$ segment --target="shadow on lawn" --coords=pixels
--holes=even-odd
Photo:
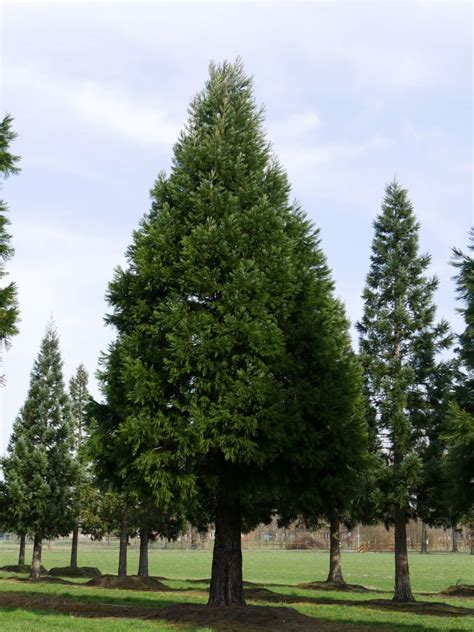
[[[246,599],[255,602],[265,602],[265,604],[318,605],[331,605],[359,607],[382,611],[399,612],[440,617],[453,617],[474,616],[474,608],[467,607],[453,606],[444,602],[436,602],[418,601],[414,603],[400,603],[385,599],[354,599],[320,596],[282,593],[266,588],[259,584],[244,581]],[[197,588],[174,588],[167,586],[161,582],[166,577],[154,578],[148,578],[148,583],[154,582],[144,589],[139,581],[143,579],[132,576],[120,579],[127,580],[124,584],[115,576],[103,576],[99,584],[97,579],[87,583],[92,587],[110,589],[114,607],[121,606],[125,607],[129,606],[135,608],[141,606],[150,607],[150,600],[133,594],[128,597],[113,596],[113,589],[125,589],[131,592],[143,590],[152,591],[162,607],[172,606],[174,602],[171,598],[172,593],[182,596],[186,595],[207,598],[207,591]],[[81,603],[90,603],[94,601],[103,601],[103,597],[90,593],[82,595],[75,595],[70,593],[66,595]],[[59,583],[63,585],[86,587],[86,584],[46,577],[39,581],[46,583]],[[27,578],[14,577],[10,579],[20,582],[35,583]],[[208,580],[185,580],[192,584],[196,583],[205,584]],[[35,593],[29,590],[30,595],[34,594],[45,596],[44,593]],[[279,585],[286,588],[302,588],[300,587]],[[115,580],[111,583],[103,581],[107,578]],[[169,594],[170,598],[162,597],[163,592]],[[365,594],[372,591],[366,589]],[[63,598],[57,595],[57,599]]]
[[[470,615],[474,617],[474,609],[454,606],[441,602],[430,602],[418,601],[414,603],[400,603],[389,600],[381,599],[370,599],[366,600],[348,599],[340,599],[328,597],[316,597],[286,594],[282,594],[263,588],[252,588],[245,591],[246,598],[255,601],[263,601],[269,603],[304,604],[351,606],[360,607],[378,610],[385,610],[395,612],[408,612],[412,614],[438,616],[457,617]]]
[[[366,632],[383,629],[406,632],[426,632],[432,629],[421,624],[404,624],[399,622],[389,623],[380,623],[375,621],[371,624],[358,620],[330,620],[318,617],[308,616],[286,606],[264,606],[250,605],[245,608],[239,607],[207,607],[202,604],[183,603],[159,607],[100,603],[44,594],[40,592],[20,593],[0,591],[0,607],[8,609],[20,609],[38,613],[71,615],[88,618],[99,618],[138,619],[150,621],[160,621],[176,624],[189,630],[190,626],[197,627],[208,626],[215,632],[312,632],[316,629],[320,632],[335,632],[342,630],[354,630],[360,632]]]

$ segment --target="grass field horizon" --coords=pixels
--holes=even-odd
[[[410,556],[412,586],[419,604],[413,608],[394,608],[390,601],[393,587],[393,553],[343,553],[343,573],[347,583],[363,585],[373,590],[360,593],[298,589],[297,584],[326,580],[329,553],[319,551],[250,550],[243,552],[244,579],[257,585],[248,587],[247,602],[251,605],[268,606],[272,610],[280,606],[306,616],[314,625],[314,630],[390,630],[395,631],[474,630],[474,604],[472,598],[440,595],[440,591],[455,583],[472,583],[474,557],[464,553],[433,553],[425,555],[413,552]],[[150,552],[150,575],[165,577],[166,592],[150,592],[95,588],[83,585],[87,580],[72,580],[66,584],[21,582],[11,573],[0,573],[0,629],[15,632],[24,630],[41,631],[58,629],[111,632],[126,630],[200,632],[268,629],[245,625],[227,628],[222,622],[210,625],[143,620],[140,608],[152,613],[156,607],[164,612],[180,604],[205,604],[207,599],[207,583],[194,581],[210,578],[212,550],[171,550],[152,548]],[[96,544],[79,548],[79,566],[97,566],[105,574],[117,574],[118,551],[115,547]],[[69,565],[69,548],[62,544],[43,549],[43,565],[47,568]],[[97,614],[66,614],[41,610],[42,603],[51,605],[57,601],[67,608],[69,604],[98,608]],[[3,542],[0,546],[0,566],[17,563],[18,545]],[[132,547],[129,551],[128,575],[137,574],[138,551]],[[100,618],[100,608],[127,608],[124,616]],[[295,625],[281,630],[312,630],[312,626],[301,628]],[[17,607],[2,607],[2,601],[10,603],[12,598]],[[27,563],[32,555],[30,545],[27,549]],[[279,632],[278,624],[273,630]]]

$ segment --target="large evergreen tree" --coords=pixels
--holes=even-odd
[[[30,575],[34,580],[40,577],[42,539],[68,535],[72,529],[74,517],[74,487],[77,475],[77,470],[72,455],[72,431],[70,405],[64,386],[58,335],[53,325],[49,323],[32,370],[28,396],[15,422],[7,456],[2,463],[5,484],[18,521],[14,529],[19,533],[28,533],[34,537],[34,548]]]
[[[19,312],[17,301],[17,292],[15,283],[11,282],[0,288],[0,344],[7,344],[12,336],[17,333],[17,324]],[[17,165],[20,158],[10,152],[10,144],[16,138],[16,134],[12,129],[12,117],[7,114],[0,123],[0,176],[1,180],[13,174],[18,173],[19,169]],[[10,236],[8,232],[9,221],[6,215],[8,208],[4,201],[0,199],[0,280],[6,276],[5,263],[13,256],[13,249],[10,244]]]
[[[406,535],[406,523],[409,517],[415,515],[416,501],[414,494],[422,479],[420,448],[427,442],[427,431],[432,413],[427,385],[437,370],[436,357],[438,352],[451,343],[447,322],[435,323],[435,308],[433,296],[438,284],[437,279],[426,276],[431,256],[419,254],[418,224],[406,190],[395,181],[387,185],[381,212],[374,223],[375,233],[372,245],[371,265],[363,295],[365,312],[358,326],[360,337],[360,350],[371,407],[377,424],[382,451],[387,462],[381,480],[384,509],[392,518],[395,529],[395,586],[394,601],[413,601],[409,572]]]
[[[311,341],[324,347],[318,359],[317,381],[327,368],[330,373],[335,365],[329,353],[332,336],[330,297],[332,289],[315,235],[299,209],[289,201],[289,185],[285,174],[273,156],[262,127],[262,111],[255,106],[251,83],[240,63],[211,65],[209,82],[191,103],[188,124],[175,145],[171,175],[160,174],[152,191],[152,208],[136,232],[127,253],[128,267],[117,270],[108,295],[112,311],[108,319],[119,332],[118,363],[111,361],[128,403],[118,431],[129,458],[123,470],[138,480],[142,476],[158,497],[172,500],[188,498],[196,514],[216,524],[209,605],[243,604],[241,533],[275,512],[293,455],[301,470],[308,461],[300,458],[310,426],[324,417],[306,415],[309,404],[301,390],[309,384],[301,376],[304,351],[295,322],[319,322]],[[323,450],[316,431],[311,434],[313,444],[311,466]],[[329,404],[322,391],[317,391],[321,400],[311,403],[315,408]],[[308,290],[315,295],[309,303],[304,299]],[[321,308],[318,321],[312,310]]]

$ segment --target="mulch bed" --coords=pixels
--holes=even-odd
[[[156,577],[144,577],[132,576],[120,577],[113,575],[101,575],[103,576],[93,578],[84,585],[102,588],[147,591],[170,591],[171,589],[160,581],[160,579]]]
[[[50,576],[57,576],[77,578],[94,578],[102,576],[101,572],[98,568],[94,567],[79,567],[75,568],[67,567],[55,567],[50,570],[49,573]]]
[[[449,587],[439,593],[439,594],[444,595],[466,597],[474,597],[474,585],[462,584],[456,584]]]
[[[351,584],[343,583],[345,584],[339,584],[322,581],[313,582],[298,584],[297,588],[303,589],[307,589],[327,591],[355,592],[371,592],[371,589],[361,585]]]
[[[32,566],[24,564],[26,565],[7,565],[0,567],[0,571],[8,572],[23,573],[29,573],[31,567]],[[47,569],[43,566],[41,564],[41,572],[44,573],[48,573]]]

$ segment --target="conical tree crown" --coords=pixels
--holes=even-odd
[[[288,373],[295,362],[289,356],[296,353],[292,338],[297,335],[292,324],[303,307],[319,311],[319,323],[330,322],[333,284],[316,235],[299,209],[290,202],[287,177],[272,155],[262,127],[262,113],[252,95],[252,83],[239,63],[211,65],[207,86],[192,100],[188,123],[175,146],[170,177],[160,174],[152,191],[152,209],[142,222],[127,253],[128,268],[118,270],[107,294],[113,310],[108,319],[119,331],[117,344],[105,363],[104,390],[106,396],[111,383],[122,384],[130,407],[121,407],[120,441],[131,446],[135,465],[156,485],[197,484],[191,459],[218,474],[221,461],[260,467],[274,459],[295,441],[293,417],[301,411],[289,405]],[[303,297],[307,291],[312,294],[309,302]],[[342,314],[342,329],[348,327]],[[119,372],[118,379],[106,374]],[[321,328],[321,337],[330,330]]]
[[[21,507],[21,519],[24,531],[41,533],[43,537],[54,537],[67,534],[71,526],[73,486],[78,472],[72,458],[72,430],[70,404],[64,389],[61,358],[57,333],[52,325],[48,326],[32,370],[28,396],[15,422],[7,457],[3,463],[4,477],[13,506]]]
[[[363,295],[364,301],[364,315],[358,326],[360,334],[360,347],[367,388],[383,446],[390,449],[389,462],[395,465],[394,478],[390,484],[397,505],[406,507],[412,488],[420,481],[421,465],[416,450],[424,441],[434,422],[433,406],[439,373],[448,368],[438,363],[437,353],[451,344],[448,324],[444,321],[435,324],[434,293],[438,285],[438,279],[426,276],[431,256],[419,253],[418,224],[406,190],[395,181],[387,185],[381,212],[374,223],[375,233],[372,246],[371,265]]]

